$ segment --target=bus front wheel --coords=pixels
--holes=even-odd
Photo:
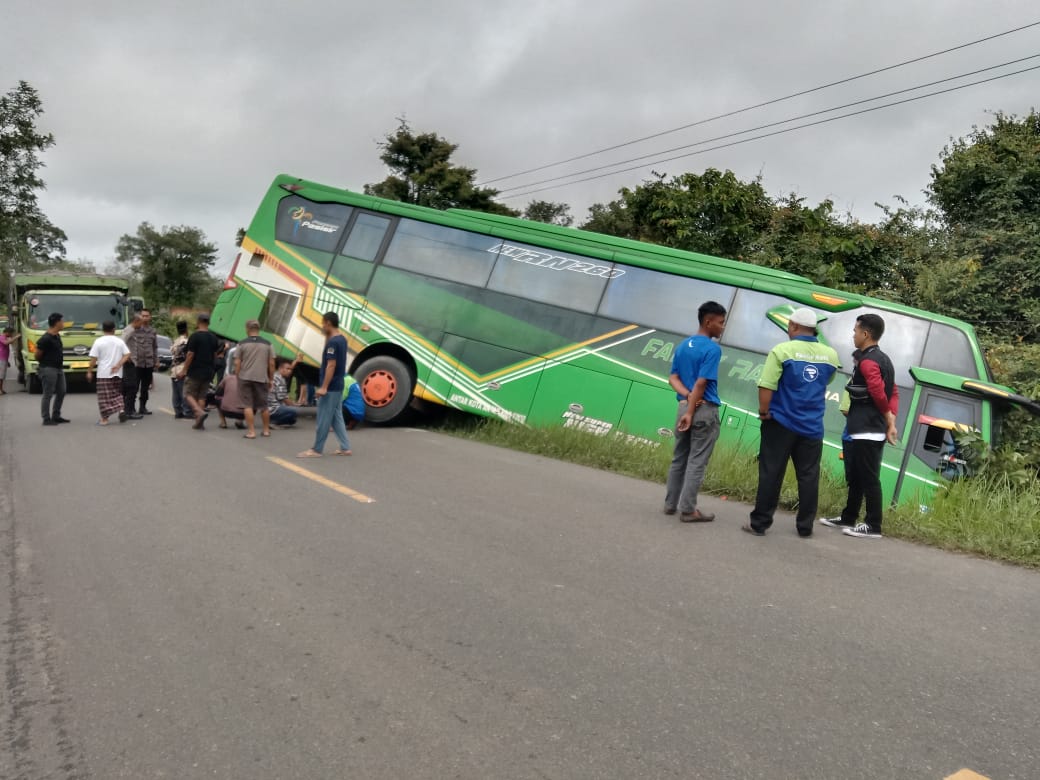
[[[392,422],[402,416],[408,408],[414,389],[414,381],[408,367],[399,359],[386,355],[379,355],[366,360],[354,374],[367,407],[366,420],[376,424]]]

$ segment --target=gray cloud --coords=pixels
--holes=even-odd
[[[491,178],[705,117],[1033,21],[1034,5],[1019,0],[996,4],[933,0],[916,3],[718,3],[531,0],[416,2],[205,3],[192,1],[173,4],[39,2],[8,11],[0,35],[0,90],[23,78],[40,88],[57,145],[47,157],[45,209],[69,234],[69,255],[106,263],[120,234],[133,231],[139,222],[198,225],[222,248],[221,268],[231,264],[235,228],[247,224],[273,174],[286,172],[353,189],[383,176],[374,143],[405,113],[416,128],[434,130],[460,144],[458,159]],[[771,194],[795,191],[814,202],[828,196],[866,220],[877,216],[872,204],[901,194],[917,202],[942,145],[988,119],[987,110],[1028,111],[1040,77],[1029,74],[900,107],[654,167],[669,174],[715,166],[748,178],[761,173]],[[1040,27],[925,63],[622,150],[552,174],[662,149],[1040,52]],[[569,201],[577,214],[647,176],[649,169],[547,192],[537,197]]]

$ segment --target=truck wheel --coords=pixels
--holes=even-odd
[[[38,374],[29,374],[27,378],[28,380],[28,390],[30,394],[42,394],[42,383]]]
[[[414,389],[414,380],[407,366],[400,360],[391,356],[381,355],[366,360],[354,374],[367,407],[366,421],[377,424],[385,424],[400,419],[408,409]]]

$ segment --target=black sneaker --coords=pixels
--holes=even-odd
[[[127,419],[134,420],[138,420],[142,419],[142,415],[134,413],[130,413],[126,415]]]
[[[761,537],[765,535],[765,531],[756,530],[750,523],[746,523],[741,526],[741,530],[752,535]]]
[[[124,412],[120,412],[118,416],[119,421],[120,423],[124,423],[129,419],[127,414]]]
[[[826,526],[837,529],[846,528],[853,528],[855,524],[851,522],[844,522],[841,517],[838,516],[833,518],[819,518],[818,522]]]
[[[143,415],[152,415],[151,411],[143,407],[140,410],[140,414]]]
[[[55,426],[59,424],[56,421],[49,418],[45,419],[43,419],[42,424],[45,426]]]
[[[59,416],[51,418],[55,424],[70,423],[70,420],[63,417]]]

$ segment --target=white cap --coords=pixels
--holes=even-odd
[[[811,308],[803,307],[796,310],[790,315],[789,320],[797,325],[809,328],[816,328],[818,323],[818,319],[816,314]]]

